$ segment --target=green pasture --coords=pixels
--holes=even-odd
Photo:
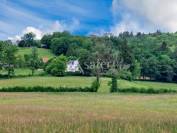
[[[38,48],[38,53],[40,58],[45,58],[43,57],[48,58],[49,58],[49,59],[55,56],[54,55],[51,51],[52,50],[42,48]],[[32,48],[19,48],[17,55],[19,55],[23,57],[25,54],[31,54],[32,50]]]
[[[86,87],[91,86],[92,82],[97,78],[93,77],[89,77],[71,76],[60,77],[44,76],[35,76],[33,77],[25,77],[19,78],[5,79],[1,79],[0,82],[0,87],[11,87],[18,86],[23,87],[23,86],[27,87],[36,86],[55,87]],[[170,89],[177,90],[177,84],[175,83],[165,83],[157,82],[139,81],[134,81],[118,80],[118,87],[122,89],[131,88],[137,88],[141,89],[143,88],[147,89],[151,88],[158,89]],[[110,85],[109,87],[108,83],[112,80],[109,78],[101,78],[101,86],[98,91],[101,92],[109,92]],[[17,70],[19,75],[21,72],[22,76],[27,70],[23,71],[19,70]],[[44,72],[39,70],[35,73],[38,74],[42,73]],[[31,74],[31,71],[29,71],[28,70],[29,74]]]

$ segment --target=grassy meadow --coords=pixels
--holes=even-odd
[[[54,57],[54,55],[49,49],[39,48],[38,49],[38,53],[40,58],[45,58],[43,57],[48,58],[49,58],[49,59],[53,57]],[[19,55],[23,57],[25,54],[31,54],[32,48],[19,48],[17,55]]]
[[[26,87],[40,86],[49,87],[89,87],[95,79],[95,77],[89,77],[71,76],[60,77],[44,76],[37,76],[33,77],[26,77],[7,79],[0,79],[0,88],[5,87],[11,87],[16,86],[21,87],[25,86]],[[118,87],[122,89],[131,88],[135,87],[136,88],[142,89],[143,88],[147,89],[151,88],[160,89],[164,89],[169,88],[167,89],[177,90],[177,84],[175,83],[165,83],[157,82],[139,81],[134,81],[118,80]],[[101,78],[101,86],[98,91],[108,93],[109,91],[110,86],[108,86],[108,83],[111,81],[110,78]],[[18,69],[16,70],[18,75],[24,75],[28,72],[30,76],[31,72],[32,71],[25,69],[25,71],[19,70]],[[44,72],[42,71],[38,71],[37,70],[36,75],[41,74]]]
[[[124,89],[125,88],[130,88],[132,87],[141,88],[139,89],[143,88],[148,89],[148,88],[163,89],[167,88],[171,89],[175,89],[176,91],[177,87],[177,84],[175,83],[171,83],[159,82],[145,81],[130,81],[132,82],[124,80],[120,80],[119,82],[120,88]]]
[[[22,132],[29,133],[57,133],[55,132],[64,133],[70,133],[68,132],[77,133],[116,133],[114,132],[121,133],[177,133],[177,95],[167,94],[169,95],[150,95],[128,94],[116,94],[94,93],[0,93],[0,132],[7,133],[18,133]]]
[[[86,77],[55,77],[45,76],[47,77],[32,77],[16,78],[10,79],[0,80],[0,87],[10,87],[17,86],[24,87],[22,86],[28,87],[37,86],[54,87],[85,87],[90,86],[92,82],[95,78],[91,77],[90,78]]]

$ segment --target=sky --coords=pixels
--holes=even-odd
[[[156,30],[160,30],[166,32],[177,32],[177,0],[1,0],[0,7],[0,39],[3,40],[9,39],[13,40],[17,40],[21,38],[25,33],[32,32],[36,34],[36,39],[40,39],[45,34],[49,34],[53,32],[59,31],[60,32],[64,31],[68,31],[73,34],[80,35],[90,35],[92,34],[101,35],[108,32],[117,35],[122,32],[126,31],[135,32],[133,33],[142,32],[146,33],[151,32],[155,32]]]

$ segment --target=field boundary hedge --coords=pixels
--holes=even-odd
[[[28,87],[21,87],[15,86],[17,87],[6,87],[0,88],[0,92],[95,92],[98,91],[94,88],[90,87],[44,87],[40,86]]]
[[[159,89],[151,88],[139,88],[134,87],[130,88],[118,89],[118,92],[127,93],[142,93],[151,94],[155,94],[170,93],[177,93],[177,90],[172,89],[168,89],[167,87],[167,89],[161,88],[162,89],[158,88]]]

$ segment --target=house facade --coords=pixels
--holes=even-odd
[[[67,63],[67,67],[66,71],[69,72],[80,72],[80,65],[78,60],[72,60]]]

